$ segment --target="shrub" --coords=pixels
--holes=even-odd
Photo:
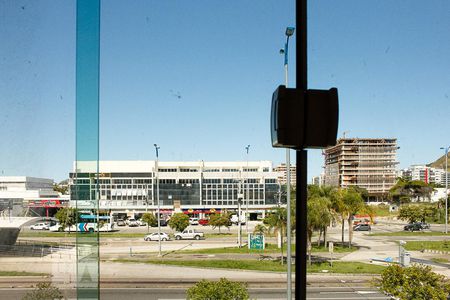
[[[414,300],[418,299],[437,300],[446,300],[450,290],[450,283],[444,276],[431,271],[431,267],[417,264],[410,267],[404,268],[398,265],[392,265],[385,269],[381,274],[381,279],[375,282],[375,285],[385,292],[402,300]]]
[[[38,283],[35,289],[27,293],[22,299],[23,300],[52,300],[56,299],[60,300],[64,298],[63,294],[62,293],[57,287],[53,287],[51,283],[49,282],[40,282],[42,283]]]
[[[203,280],[199,282],[195,285],[187,290],[187,299],[190,300],[245,300],[249,299],[249,295],[247,289],[247,284],[243,283],[230,281],[222,277],[219,281],[211,281]]]

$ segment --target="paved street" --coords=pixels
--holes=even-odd
[[[129,299],[138,300],[180,300],[186,298],[186,289],[182,288],[172,288],[168,289],[154,288],[105,288],[101,290],[101,295],[102,299],[115,300]],[[307,295],[308,299],[313,299],[320,300],[324,299],[331,300],[358,299],[376,300],[388,300],[389,298],[380,293],[376,289],[358,286],[347,286],[349,287],[311,288],[307,289]],[[256,289],[249,289],[250,294],[252,299],[264,300],[273,299],[286,299],[286,292],[284,289],[262,288]],[[0,289],[0,293],[4,299],[19,300],[31,289],[19,289]],[[64,290],[64,293],[71,299],[75,299],[75,290]]]
[[[116,258],[156,258],[158,242],[143,242],[143,237],[147,231],[147,227],[131,228],[119,232],[141,233],[142,237],[131,238],[123,237],[106,237],[101,239],[101,262],[102,292],[109,299],[123,299],[121,293],[133,295],[133,299],[184,299],[184,289],[203,279],[216,280],[223,277],[233,280],[248,282],[255,299],[284,299],[283,290],[286,284],[286,274],[274,272],[242,271],[208,268],[197,268],[160,265],[120,263],[109,261]],[[53,276],[49,279],[62,288],[73,288],[75,280],[75,248],[63,250],[58,250],[43,257],[0,257],[0,269],[4,271],[8,270],[49,273]],[[363,284],[371,280],[372,276],[355,275],[311,274],[307,276],[309,281],[308,298],[337,300],[350,299],[386,299],[388,298]],[[366,232],[354,232],[353,243],[361,248],[357,251],[349,253],[339,253],[336,257],[343,261],[356,261],[369,263],[374,258],[392,257],[396,261],[398,254],[398,240],[444,240],[447,236],[373,236]],[[169,241],[162,244],[163,253],[179,250],[188,250],[236,246],[237,225],[230,228],[231,235],[211,236],[201,241]],[[412,261],[430,263],[435,271],[450,277],[450,270],[447,264],[430,262],[433,254],[411,252]],[[373,228],[373,233],[401,231],[405,222],[380,220]],[[17,288],[31,286],[36,280],[12,278],[13,283],[6,278],[0,278],[0,287],[16,286]],[[340,225],[329,230],[327,239],[339,242],[341,238]],[[63,232],[59,238],[25,238],[26,240],[59,242],[66,239]],[[10,299],[18,298],[21,291],[15,288],[4,290],[12,294]],[[210,233],[219,232],[210,227],[194,226],[199,230]],[[214,255],[202,255],[202,259],[214,259]],[[348,238],[348,232],[345,230],[345,242]],[[171,286],[170,290],[157,288]],[[257,223],[251,222],[250,229]],[[275,244],[275,239],[271,238],[270,242]],[[432,225],[432,229],[441,227]],[[176,252],[169,255],[177,256]],[[151,228],[152,233],[157,230]]]

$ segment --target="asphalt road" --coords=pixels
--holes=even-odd
[[[175,288],[169,289],[147,288],[110,288],[101,290],[101,299],[116,300],[128,299],[139,300],[178,300],[185,299],[186,289]],[[376,290],[372,288],[354,286],[355,287],[316,287],[307,289],[307,298],[318,300],[322,299],[333,300],[356,299],[379,300],[388,300],[389,298],[380,293]],[[286,291],[283,289],[273,289],[269,288],[265,289],[250,289],[251,298],[260,300],[273,299],[286,299]],[[20,300],[31,289],[24,289],[17,288],[13,289],[0,289],[1,299]],[[65,291],[69,299],[75,299],[75,290]]]

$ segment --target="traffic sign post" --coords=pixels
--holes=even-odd
[[[256,234],[250,233],[248,235],[248,247],[249,249],[258,250],[264,250],[265,246],[265,239],[264,235],[260,234]]]
[[[332,266],[333,268],[333,257],[334,247],[334,243],[330,241],[329,244],[330,261],[331,268]]]

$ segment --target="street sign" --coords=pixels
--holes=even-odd
[[[249,249],[262,250],[265,248],[265,240],[264,235],[260,234],[255,234],[249,233],[248,236],[248,247]]]

